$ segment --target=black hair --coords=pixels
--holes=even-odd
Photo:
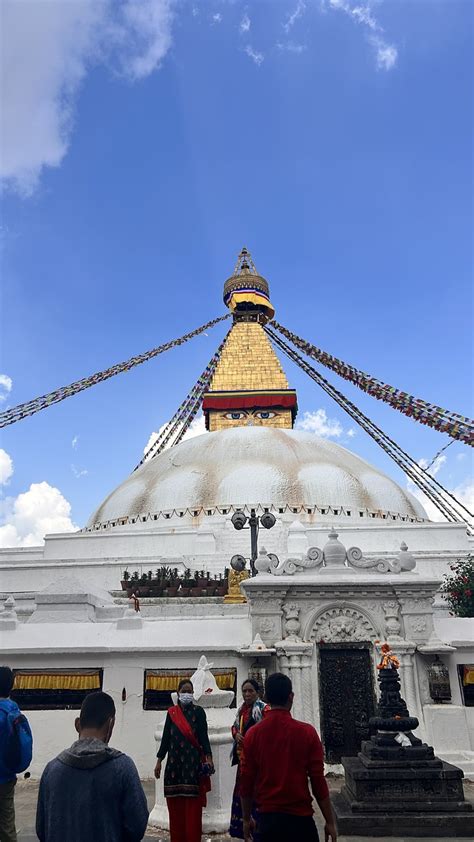
[[[101,691],[95,691],[87,695],[82,702],[80,713],[80,724],[81,728],[94,728],[98,729],[102,728],[109,719],[115,716],[116,711],[114,701],[110,695]]]
[[[256,692],[260,695],[261,691],[261,688],[259,684],[255,679],[251,678],[247,678],[242,682],[241,689],[242,691],[246,684],[250,684]]]
[[[178,685],[178,691],[179,693],[184,685],[189,684],[194,690],[192,682],[190,678],[184,678],[182,679],[181,679]]]
[[[270,705],[282,706],[286,705],[292,692],[292,683],[289,677],[281,673],[274,673],[269,675],[265,683],[265,698]]]
[[[12,671],[9,667],[5,666],[0,666],[0,697],[5,698],[9,696],[14,684],[14,675]]]

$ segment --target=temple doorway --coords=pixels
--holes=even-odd
[[[326,762],[335,764],[341,762],[341,757],[355,755],[360,751],[362,741],[369,738],[369,720],[375,711],[375,701],[371,647],[368,643],[319,644],[319,684],[321,723],[321,736],[325,750]]]

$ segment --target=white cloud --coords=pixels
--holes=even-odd
[[[430,464],[430,467],[428,472],[431,476],[435,477],[446,462],[448,458],[443,454],[439,454],[431,465],[426,459],[422,458],[418,460],[418,465],[425,470],[427,469],[429,464]]]
[[[173,0],[125,0],[120,4],[110,0],[60,0],[40,3],[36,0],[2,0],[3,27],[1,76],[3,115],[1,177],[8,186],[25,196],[31,195],[36,188],[44,167],[59,167],[67,152],[74,126],[75,102],[80,85],[91,68],[103,63],[132,80],[142,79],[157,68],[170,47]]]
[[[240,23],[239,28],[239,29],[242,34],[247,33],[250,29],[251,25],[251,21],[247,13],[245,13]]]
[[[28,491],[6,501],[5,510],[0,527],[0,547],[6,547],[35,546],[43,543],[45,534],[61,532],[70,532],[79,529],[71,520],[71,506],[58,489],[45,482],[31,484]]]
[[[299,18],[303,15],[306,9],[306,4],[303,0],[299,0],[294,11],[287,16],[287,21],[283,25],[284,30],[288,33],[291,29],[297,20]]]
[[[222,14],[218,12],[214,14],[211,19],[213,23],[221,23],[222,21]]]
[[[182,441],[190,439],[203,434],[207,432],[205,425],[205,420],[204,415],[201,414],[192,421],[190,426],[184,435]],[[158,432],[155,431],[151,433],[143,452],[145,455],[154,443],[167,425],[166,423],[159,428]],[[182,425],[180,425],[171,438],[165,449],[167,449],[175,438],[180,429],[182,429]]]
[[[395,65],[398,57],[398,52],[395,46],[387,43],[379,36],[374,36],[369,39],[371,44],[376,48],[376,61],[378,69],[389,70]]]
[[[349,438],[353,438],[357,434],[357,430],[354,428],[349,428],[346,433],[346,434]]]
[[[6,484],[9,480],[13,473],[13,463],[11,458],[5,450],[0,448],[0,485]]]
[[[312,412],[304,412],[303,417],[296,422],[296,429],[302,430],[307,432],[311,432],[321,437],[328,438],[339,438],[343,432],[343,427],[337,419],[328,417],[325,409],[321,408]]]
[[[77,479],[88,475],[88,470],[86,469],[82,469],[77,467],[73,464],[71,464],[71,468],[72,472]]]
[[[79,436],[76,434],[73,438],[71,442],[71,445],[73,449],[77,449],[79,441]]]
[[[277,42],[276,47],[281,51],[285,51],[290,52],[296,54],[300,54],[307,49],[306,45],[296,43],[292,41],[281,43],[283,42]]]
[[[12,378],[5,374],[0,374],[0,402],[6,401],[7,397],[11,391],[13,383]]]
[[[348,0],[328,0],[330,8],[336,11],[341,11],[366,30],[368,41],[375,50],[376,64],[378,69],[387,71],[394,67],[397,61],[398,55],[397,49],[394,45],[387,42],[383,36],[384,30],[375,17],[372,12],[371,3],[359,4],[352,5]]]
[[[264,56],[262,53],[255,51],[250,45],[246,45],[245,50],[246,54],[252,59],[257,66],[260,66],[264,60]]]

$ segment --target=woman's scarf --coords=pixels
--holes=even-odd
[[[178,704],[168,709],[168,713],[172,722],[178,729],[182,735],[195,749],[199,751],[201,763],[202,764],[204,760],[204,752],[190,724],[184,715],[183,711]],[[199,786],[202,804],[205,808],[207,802],[206,795],[211,789],[210,775],[200,774]]]

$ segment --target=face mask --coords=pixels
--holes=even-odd
[[[182,705],[188,705],[192,703],[193,703],[194,699],[193,694],[191,693],[179,693],[179,700]]]

